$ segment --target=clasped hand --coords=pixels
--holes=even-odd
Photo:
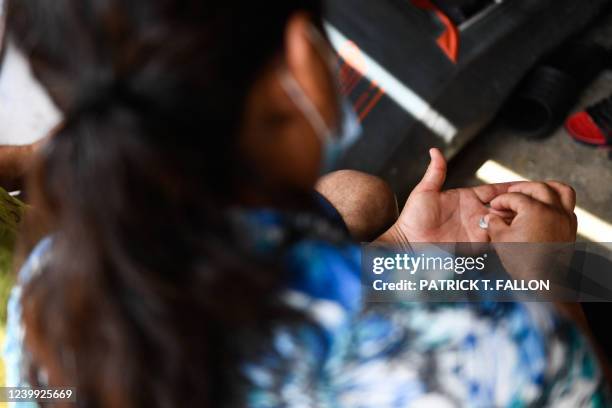
[[[378,241],[382,242],[403,245],[415,242],[573,242],[576,238],[577,223],[574,211],[576,198],[574,190],[565,184],[553,181],[541,182],[517,182],[487,185],[442,191],[447,169],[446,161],[438,149],[430,149],[431,162],[423,178],[410,195],[397,221]],[[489,227],[485,229],[481,228],[480,221],[483,217]]]

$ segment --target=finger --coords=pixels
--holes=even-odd
[[[490,214],[496,215],[500,217],[509,224],[511,224],[512,220],[514,219],[516,215],[517,214],[512,211],[506,210],[497,210],[490,208],[489,211]]]
[[[531,197],[536,200],[549,205],[556,206],[561,206],[561,203],[559,195],[556,191],[546,184],[538,182],[522,182],[524,183],[519,183],[507,189],[509,193],[520,193]]]
[[[442,154],[438,149],[432,148],[429,152],[431,160],[426,172],[421,181],[416,187],[414,191],[420,192],[435,191],[440,191],[446,178],[447,165],[445,159]]]
[[[518,182],[513,182],[493,184],[477,186],[472,189],[478,198],[482,203],[487,204],[496,197],[502,194],[507,193],[509,188],[521,182],[517,181]]]
[[[492,209],[496,210],[507,211],[511,211],[517,214],[517,215],[542,203],[524,194],[520,193],[507,193],[499,196],[492,200],[490,204]]]
[[[509,230],[510,226],[500,217],[494,214],[489,214],[485,216],[485,221],[488,225],[487,231],[492,241],[498,241],[502,240],[502,236]]]
[[[556,181],[546,181],[546,183],[558,193],[560,197],[563,206],[565,210],[571,213],[574,211],[576,204],[576,193],[574,189],[570,186],[566,184]]]

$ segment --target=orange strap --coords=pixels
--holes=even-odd
[[[455,24],[451,21],[449,17],[429,0],[412,0],[412,4],[422,9],[434,12],[436,15],[446,28],[437,40],[438,45],[451,61],[455,63],[457,62],[459,47],[459,31]]]

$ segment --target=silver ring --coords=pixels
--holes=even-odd
[[[484,216],[480,218],[479,223],[479,227],[482,229],[488,229],[489,225]]]

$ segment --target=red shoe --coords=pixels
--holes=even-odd
[[[592,146],[605,147],[612,146],[612,96],[586,109],[585,111],[579,112],[569,117],[565,124],[566,129],[575,140]]]

